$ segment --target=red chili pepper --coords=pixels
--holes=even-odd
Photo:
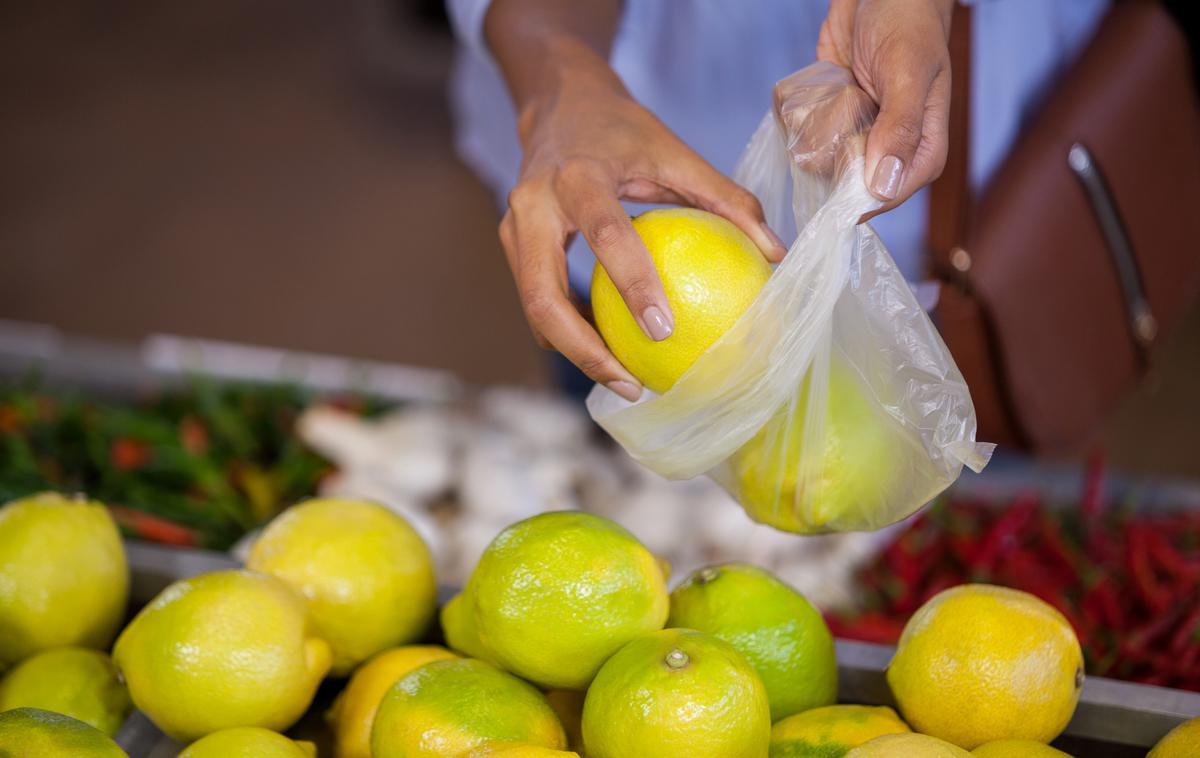
[[[1149,553],[1144,529],[1139,525],[1130,525],[1127,534],[1127,565],[1139,595],[1149,608],[1156,612],[1163,612],[1171,606],[1171,595],[1169,590],[1159,586],[1149,561]]]
[[[122,471],[127,471],[140,468],[149,462],[152,452],[148,445],[140,441],[126,437],[118,437],[113,442],[110,448],[110,461],[115,468]]]
[[[1038,505],[1036,497],[1030,493],[1024,493],[1016,498],[1010,507],[992,526],[980,542],[977,549],[969,559],[969,564],[972,569],[987,569],[992,567],[999,556],[1015,547],[1016,539],[1022,528],[1032,520],[1035,515]]]
[[[1200,578],[1200,560],[1188,560],[1181,555],[1159,531],[1146,527],[1142,531],[1146,546],[1152,558],[1164,570],[1180,578],[1193,582]]]
[[[185,526],[148,513],[127,507],[110,505],[108,508],[117,524],[137,536],[150,541],[180,546],[191,547],[200,544],[196,532]]]
[[[188,415],[181,420],[179,430],[180,442],[184,449],[192,455],[202,455],[207,451],[209,444],[209,436],[206,428],[201,420],[194,416]]]

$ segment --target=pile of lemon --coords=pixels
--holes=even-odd
[[[118,628],[127,599],[128,573],[118,534],[102,505],[42,494],[0,507],[0,667],[0,754],[35,758],[124,756],[112,738],[133,704],[185,747],[180,758],[312,758],[315,746],[282,736],[308,708],[325,678],[349,677],[328,714],[337,758],[465,756],[632,758],[785,758],[789,756],[964,756],[1063,756],[1045,744],[1059,734],[1073,713],[1082,679],[1080,647],[1063,617],[1033,596],[999,587],[967,585],[938,594],[911,619],[887,675],[901,715],[887,706],[838,705],[834,642],[818,611],[803,596],[764,570],[738,563],[703,568],[668,590],[667,567],[623,527],[579,511],[547,513],[513,524],[493,539],[463,590],[440,610],[445,645],[414,644],[437,637],[436,588],[429,551],[409,523],[380,505],[349,500],[315,500],[295,506],[269,524],[251,552],[247,568],[203,575],[173,583],[137,614],[117,637],[111,660],[104,652]],[[1187,725],[1155,749],[1156,758],[1195,751],[1197,725]]]
[[[293,507],[267,525],[243,569],[196,576],[170,585],[131,620],[105,654],[124,617],[130,580],[119,535],[103,505],[47,493],[0,507],[0,673],[0,758],[107,758],[126,755],[111,739],[134,704],[168,735],[187,745],[179,758],[313,758],[315,745],[282,736],[310,707],[323,680],[349,678],[328,714],[336,758],[800,758],[1064,757],[1050,746],[1073,715],[1084,676],[1080,646],[1065,618],[1032,595],[998,587],[965,584],[937,595],[910,619],[886,676],[900,713],[887,706],[839,705],[834,641],[819,612],[793,588],[753,565],[727,564],[700,569],[668,590],[668,567],[619,524],[581,512],[549,512],[509,526],[489,544],[463,590],[438,611],[430,551],[407,521],[377,504],[345,500],[314,500]],[[592,287],[597,325],[618,358],[653,391],[666,391],[743,312],[770,276],[770,268],[743,233],[710,213],[678,210],[649,212],[634,223],[661,276],[675,316],[675,333],[659,344],[648,339],[601,268]],[[821,477],[801,479],[795,442],[765,433],[747,444],[732,463],[742,504],[757,520],[797,532],[834,530],[904,467],[888,454],[889,440],[851,376],[833,367]],[[1170,733],[1150,755],[1157,758],[1200,754],[1199,719]],[[767,428],[805,423],[785,413]]]

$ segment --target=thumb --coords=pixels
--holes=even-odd
[[[879,114],[868,135],[865,155],[866,183],[873,195],[891,205],[898,204],[940,173],[946,154],[946,121],[948,117],[949,70],[938,67],[929,67],[928,71],[912,77],[912,71],[887,77],[878,87],[880,107]]]

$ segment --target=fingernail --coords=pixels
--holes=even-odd
[[[643,327],[647,335],[655,341],[661,341],[666,339],[673,333],[673,324],[668,316],[657,306],[649,306],[642,312]]]
[[[607,388],[631,402],[636,402],[641,396],[642,390],[639,386],[631,382],[623,380],[615,380],[606,384]]]
[[[891,200],[895,198],[898,192],[904,168],[903,162],[897,157],[893,155],[887,155],[878,162],[872,182],[871,190],[874,194],[882,199]]]
[[[771,240],[775,247],[779,257],[781,257],[786,254],[787,248],[780,238],[766,222],[762,222],[761,227],[766,235]]]

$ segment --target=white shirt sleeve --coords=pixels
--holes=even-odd
[[[486,14],[493,0],[446,0],[446,8],[457,39],[463,44],[484,55],[490,55],[483,35],[483,27]]]

